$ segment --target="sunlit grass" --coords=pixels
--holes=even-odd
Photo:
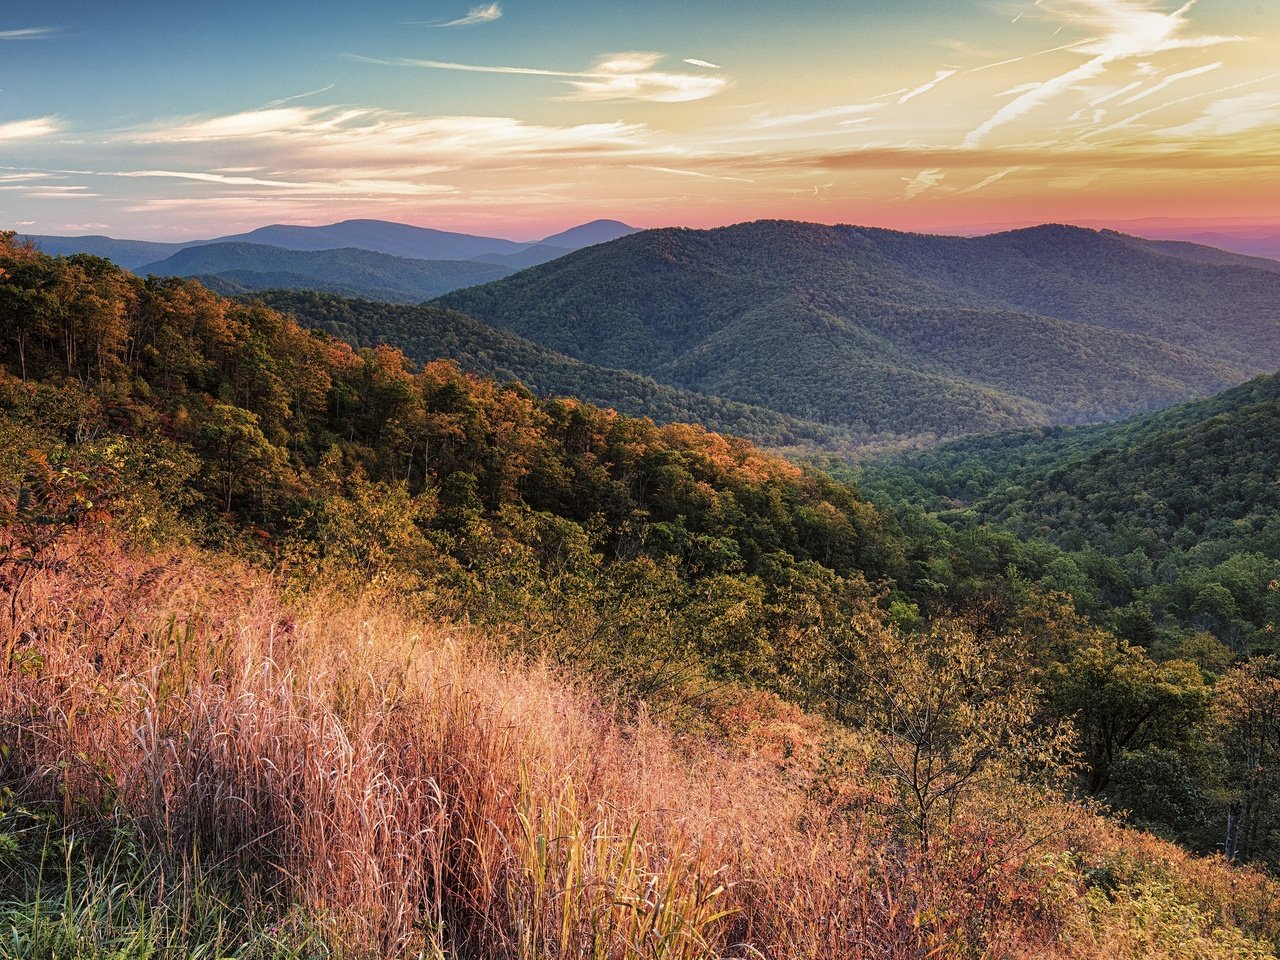
[[[1042,835],[973,808],[925,853],[875,800],[884,790],[857,761],[833,774],[825,725],[758,698],[744,697],[721,720],[717,737],[678,735],[643,716],[625,723],[578,682],[536,662],[512,659],[471,628],[423,622],[385,597],[341,598],[313,592],[287,599],[268,577],[216,558],[145,555],[74,541],[29,581],[17,614],[0,622],[14,665],[0,683],[0,776],[9,790],[0,822],[0,956],[128,960],[166,956],[269,958],[374,957],[653,960],[708,958],[1125,957],[1179,957],[1177,939],[1193,929],[1203,957],[1241,957],[1278,933],[1272,882],[1113,827],[1065,804],[1026,814],[1056,821]],[[788,743],[785,762],[770,753],[773,724]],[[1101,865],[1116,879],[1106,890],[1088,879]]]

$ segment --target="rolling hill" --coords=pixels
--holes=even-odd
[[[630,415],[648,417],[660,424],[691,421],[777,449],[805,451],[853,446],[854,438],[839,429],[764,409],[667,385],[631,371],[604,368],[564,356],[507,331],[488,326],[458,312],[427,306],[392,305],[295,289],[282,289],[252,294],[252,298],[296,318],[302,325],[330,333],[357,347],[372,347],[385,342],[402,350],[411,359],[420,363],[438,359],[452,359],[465,369],[504,382],[518,380],[541,397],[571,396]],[[233,288],[217,292],[238,293]]]
[[[542,239],[539,243],[550,246],[573,250],[614,240],[640,231],[636,228],[617,220],[599,219],[569,229]]]
[[[35,241],[41,251],[53,256],[86,253],[106,258],[131,271],[193,247],[227,243],[248,243],[298,251],[316,251],[351,248],[413,259],[438,260],[476,260],[516,269],[543,263],[569,252],[636,232],[635,228],[614,220],[596,220],[537,241],[524,242],[445,231],[380,220],[352,220],[321,226],[272,224],[241,234],[183,242],[165,243],[98,236],[65,236],[31,235],[22,238]]]
[[[420,302],[458,288],[494,280],[512,272],[507,268],[491,264],[452,260],[438,261],[411,259],[352,248],[332,250],[300,251],[254,243],[226,242],[186,248],[161,261],[138,267],[137,273],[206,278],[223,293],[284,287],[319,290],[394,302]]]
[[[984,520],[1007,525],[1024,536],[1043,537],[1072,549],[1091,543],[1118,557],[1136,549],[1159,559],[1195,543],[1203,558],[1213,553],[1208,542],[1229,540],[1238,548],[1280,558],[1280,373],[1261,377],[1212,397],[1118,423],[1079,428],[1023,431],[955,441],[931,451],[870,468],[866,475],[871,487],[896,490],[895,498],[922,503],[932,509],[969,511]]]
[[[518,252],[528,245],[508,240],[457,233],[379,220],[351,220],[323,226],[277,224],[265,226],[246,233],[216,238],[205,243],[236,243],[263,244],[295,251],[317,251],[347,248],[355,248],[407,258],[430,260],[465,260],[488,254],[509,254]]]
[[[1072,595],[1087,614],[1111,623],[1132,641],[1171,657],[1200,644],[1198,656],[1229,656],[1280,651],[1280,375],[1266,375],[1210,398],[1111,425],[1024,431],[954,441],[927,452],[870,463],[857,474],[860,487],[880,502],[904,510],[922,509],[955,532],[942,537],[963,540],[981,529],[1002,530],[1060,553],[1047,555],[1032,547],[1025,574]],[[1216,641],[1205,647],[1203,635],[1210,634]]]
[[[1094,422],[1205,395],[1280,365],[1280,276],[1248,266],[1203,263],[1131,245],[1126,239],[1077,228],[1049,226],[972,239],[908,234],[884,230],[766,221],[707,231],[675,229],[647,231],[587,249],[489,285],[448,294],[439,302],[586,362],[641,372],[657,380],[840,427],[868,440],[928,439],[1024,425]]]

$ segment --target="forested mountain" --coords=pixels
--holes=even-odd
[[[569,248],[552,246],[542,243],[534,244],[514,253],[503,253],[485,254],[472,258],[473,262],[489,263],[507,267],[514,271],[547,262],[571,252]]]
[[[1093,623],[1070,608],[1051,546],[879,509],[850,485],[696,426],[654,423],[468,374],[446,360],[413,366],[394,348],[356,349],[262,304],[230,302],[185,279],[130,276],[99,257],[46,258],[0,233],[0,712],[5,921],[19,948],[69,916],[113,945],[216,941],[221,956],[266,928],[294,954],[412,955],[428,942],[438,956],[503,955],[539,921],[538,955],[556,956],[564,929],[623,958],[644,938],[698,935],[686,957],[749,955],[863,960],[867,942],[888,957],[1017,945],[1017,956],[1097,957],[1096,944],[1192,943],[1203,958],[1267,957],[1280,939],[1274,881],[1239,864],[1279,865],[1277,770],[1256,762],[1255,740],[1276,743],[1280,663],[1197,641],[1153,656],[1129,638],[1144,625],[1104,605]],[[1205,861],[1099,816],[1109,807],[1196,850],[1228,855]],[[743,807],[713,809],[689,791],[710,781],[718,798],[752,790]],[[563,911],[590,896],[591,917]],[[700,762],[686,778],[676,757]]]
[[[1265,230],[1256,230],[1246,233],[1230,233],[1208,232],[1190,235],[1189,239],[1198,244],[1208,245],[1250,256],[1267,258],[1273,260],[1280,259],[1280,233],[1269,232]]]
[[[462,287],[488,282],[510,274],[511,269],[497,265],[457,260],[432,260],[414,259],[353,248],[309,251],[293,250],[258,243],[220,242],[184,248],[165,259],[139,267],[135,272],[162,276],[215,277],[246,291],[286,287],[317,290],[402,303],[416,303]]]
[[[1250,267],[1280,274],[1280,260],[1264,256],[1254,256],[1233,252],[1219,247],[1186,241],[1165,239],[1147,239],[1103,229],[1102,235],[1117,238],[1129,246],[1168,256],[1172,256],[1203,263]]]
[[[734,434],[769,447],[809,452],[819,449],[834,450],[854,445],[854,437],[836,428],[791,417],[778,412],[666,385],[631,371],[610,369],[579,361],[536,344],[509,331],[488,326],[464,314],[427,305],[394,305],[293,289],[252,293],[251,298],[296,318],[305,326],[325,331],[359,348],[390,344],[421,364],[438,359],[454,360],[467,370],[505,382],[517,380],[542,397],[573,397],[633,416],[649,417],[658,423],[694,422],[716,431]]]
[[[1027,431],[956,441],[928,452],[869,466],[862,475],[866,487],[896,504],[920,504],[957,529],[997,524],[1027,539],[1043,539],[1068,553],[1057,563],[1057,582],[1081,599],[1125,609],[1122,619],[1143,643],[1154,642],[1159,628],[1170,628],[1165,645],[1183,641],[1186,631],[1207,630],[1238,651],[1280,652],[1280,430],[1280,375],[1269,375],[1210,398],[1119,423],[1083,428]]]
[[[973,239],[783,222],[758,222],[716,230],[655,230],[596,246],[490,285],[449,294],[440,302],[579,359],[641,372],[669,383],[844,427],[868,439],[955,435],[1017,425],[1096,421],[1212,392],[1280,363],[1280,276],[1257,269],[1194,262],[1130,246],[1118,238],[1076,228],[1046,227]]]
[[[521,251],[527,245],[509,240],[451,232],[380,220],[350,220],[322,226],[275,224],[261,227],[246,233],[216,238],[206,243],[234,242],[269,245],[296,251],[316,251],[347,248],[354,248],[408,258],[430,260],[465,260],[487,254],[509,254]]]
[[[141,266],[170,256],[182,249],[184,244],[121,239],[95,235],[67,237],[57,236],[31,235],[23,239],[33,241],[41,251],[51,256],[71,255],[81,253],[108,258],[123,268],[133,270]]]
[[[638,228],[630,226],[620,221],[608,219],[599,219],[569,229],[542,239],[540,243],[545,245],[573,250],[610,241],[639,232]]]

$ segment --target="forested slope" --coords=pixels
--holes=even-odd
[[[1047,227],[973,239],[783,222],[759,222],[711,231],[657,229],[589,249],[492,284],[455,292],[440,302],[584,361],[639,371],[656,379],[843,427],[870,439],[945,436],[1023,424],[1088,422],[1156,408],[1229,386],[1280,362],[1280,276],[1250,267],[1201,263],[1132,246],[1115,237],[1075,228]]]
[[[1147,632],[1143,641],[1150,643],[1152,625],[1208,630],[1237,649],[1275,650],[1280,622],[1280,431],[1280,375],[1264,376],[1214,397],[1120,423],[1086,428],[1020,432],[953,442],[929,452],[872,465],[862,472],[865,486],[897,504],[921,504],[952,525],[996,524],[1027,538],[1043,539],[1070,553],[1060,563],[1061,582],[1079,596],[1105,594],[1115,604],[1132,603],[1126,615]]]
[[[1277,777],[1254,748],[1275,742],[1280,662],[1199,641],[1157,654],[1079,614],[1059,588],[1054,548],[884,511],[832,477],[695,426],[655,423],[467,374],[446,360],[412,365],[394,348],[358,349],[263,305],[225,300],[186,280],[134,277],[95,257],[46,258],[0,234],[0,805],[2,956],[189,952],[281,956],[310,952],[460,958],[527,946],[625,960],[658,929],[665,957],[800,956],[862,960],[868,942],[891,957],[961,950],[990,957],[1180,957],[1189,943],[1205,958],[1271,957],[1280,934],[1273,880],[1241,863],[1276,866]],[[1224,851],[1236,864],[1198,858],[1100,816],[1111,809],[1200,852]]]
[[[542,397],[573,397],[633,416],[648,417],[659,423],[693,422],[715,431],[741,436],[767,447],[809,452],[850,447],[856,442],[852,434],[833,427],[781,414],[771,410],[667,385],[631,371],[604,368],[567,357],[510,332],[483,324],[464,314],[427,305],[404,306],[295,290],[276,290],[251,294],[251,298],[297,318],[303,324],[329,333],[357,347],[391,344],[419,363],[440,359],[456,360],[464,369],[503,381],[517,380]]]

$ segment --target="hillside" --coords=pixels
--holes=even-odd
[[[505,382],[517,380],[542,397],[573,397],[630,415],[652,418],[656,423],[695,422],[715,431],[733,434],[772,448],[787,448],[810,452],[818,449],[835,450],[854,445],[853,437],[839,429],[791,417],[769,410],[669,386],[630,371],[607,369],[564,356],[505,330],[490,327],[460,313],[428,306],[398,306],[290,289],[252,294],[252,298],[297,318],[303,325],[325,331],[359,348],[390,344],[421,364],[436,359],[451,359],[466,369]],[[218,292],[239,295],[244,291],[224,288]]]
[[[32,242],[43,252],[51,256],[59,256],[83,253],[110,259],[118,265],[131,270],[172,255],[183,248],[183,244],[120,239],[97,235],[66,237],[59,236],[32,235],[23,238]]]
[[[946,436],[1019,425],[1088,422],[1163,406],[1229,386],[1280,361],[1280,276],[1251,268],[1198,263],[1139,249],[1093,231],[1049,227],[972,239],[781,222],[759,222],[711,231],[652,230],[585,250],[487,286],[448,294],[441,303],[590,363],[636,370],[666,382],[850,429],[868,439]]]
[[[521,251],[526,245],[514,241],[439,230],[380,220],[350,220],[322,226],[272,224],[245,233],[215,238],[205,243],[242,243],[268,245],[295,251],[316,251],[353,248],[406,258],[429,260],[465,260],[488,254],[509,254]]]
[[[639,232],[638,228],[633,227],[616,220],[606,219],[598,219],[543,238],[539,243],[554,247],[573,250],[610,241]]]
[[[507,268],[488,264],[451,260],[426,260],[406,258],[352,248],[310,251],[291,250],[257,243],[227,242],[187,247],[162,260],[139,267],[135,272],[162,276],[219,277],[246,290],[296,287],[397,302],[421,302],[452,290],[500,278],[512,272]]]
[[[1235,648],[1274,652],[1280,632],[1280,497],[1280,374],[1262,377],[1214,397],[1119,423],[1086,428],[1020,432],[953,442],[926,453],[867,466],[861,483],[890,502],[921,504],[954,526],[999,525],[1025,538],[1043,539],[1069,552],[1060,569],[1066,587],[1073,577],[1090,588],[1070,587],[1078,595],[1102,590],[1117,607],[1131,602],[1139,619],[1157,626],[1208,630]]]
[[[1280,260],[1280,233],[1275,233],[1274,228],[1271,232],[1261,229],[1248,232],[1236,233],[1207,232],[1192,234],[1189,239],[1199,244],[1208,245],[1250,256],[1267,258],[1273,260]]]
[[[1102,230],[1103,235],[1120,239],[1127,245],[1164,255],[1182,258],[1198,262],[1231,266],[1244,266],[1280,274],[1280,260],[1262,256],[1253,256],[1232,252],[1222,248],[1188,241],[1149,239],[1127,235],[1108,230]]]
[[[547,262],[571,252],[569,248],[537,243],[515,253],[501,253],[487,254],[471,258],[476,262],[489,263],[507,267],[514,271]]]
[[[1,901],[10,956],[139,954],[410,956],[583,955],[609,959],[779,956],[864,960],[868,943],[885,956],[1098,957],[1270,958],[1280,937],[1273,881],[1244,863],[1276,868],[1277,772],[1252,762],[1255,693],[1280,696],[1280,665],[1266,657],[1217,656],[1205,644],[1156,658],[1009,564],[1018,541],[976,530],[956,545],[908,516],[905,523],[830,476],[691,425],[663,425],[477,377],[441,360],[417,368],[391,347],[358,350],[261,304],[229,302],[184,279],[139,279],[96,257],[47,258],[0,234],[0,765]],[[1219,859],[1202,859],[1103,815],[1111,809]]]

